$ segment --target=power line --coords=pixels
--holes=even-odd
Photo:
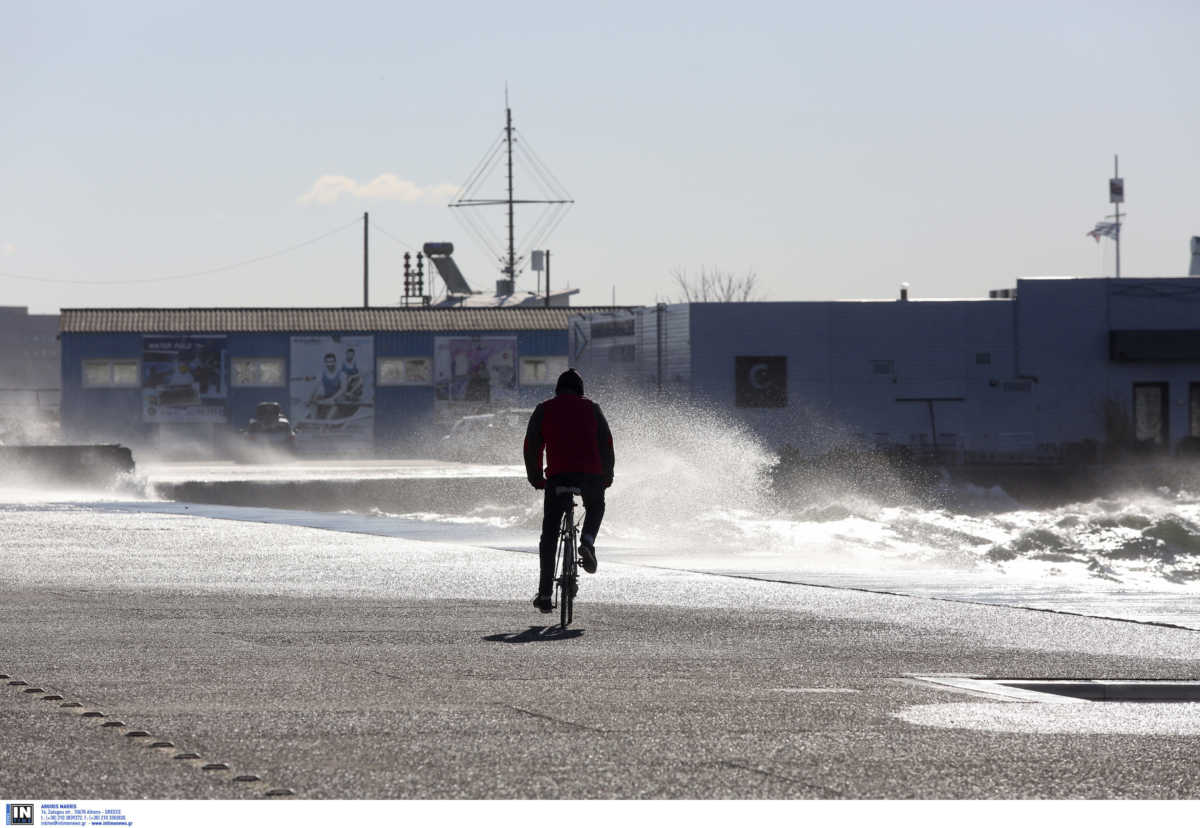
[[[418,249],[394,235],[381,226],[375,219],[370,219],[371,226],[401,246],[409,250],[416,251]]]
[[[41,283],[83,285],[108,285],[153,283],[191,278],[223,272],[281,256],[329,237],[358,224],[362,220],[357,217],[351,221],[318,236],[271,253],[243,260],[226,265],[203,270],[163,276],[138,279],[97,280],[64,279],[32,276],[4,271],[0,271],[0,277]]]

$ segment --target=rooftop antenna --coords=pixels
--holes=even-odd
[[[507,85],[506,81],[505,87],[506,121],[505,131],[507,152],[507,200],[508,222],[508,257],[506,271],[509,279],[514,281],[516,276],[515,263],[514,236],[513,172],[512,155],[512,117]]]
[[[513,126],[507,82],[505,88],[505,125],[500,136],[473,171],[449,207],[454,208],[505,206],[507,210],[507,245],[502,241],[470,210],[456,209],[456,216],[481,244],[500,260],[503,278],[497,285],[497,293],[512,294],[521,263],[529,250],[536,246],[553,231],[574,202],[558,180],[533,152],[528,143]],[[523,161],[545,197],[534,199],[519,199],[515,197],[514,172],[514,153]],[[518,243],[515,230],[515,209],[517,205],[545,205],[547,209]],[[480,197],[475,192],[502,161],[506,168],[506,197]]]

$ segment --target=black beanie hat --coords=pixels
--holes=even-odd
[[[574,369],[568,369],[559,376],[555,389],[556,394],[566,391],[570,391],[582,396],[584,392],[582,376]]]

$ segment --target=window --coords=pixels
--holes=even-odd
[[[82,364],[82,379],[84,387],[136,387],[140,386],[139,377],[139,362],[135,359],[129,360],[84,360]]]
[[[568,361],[566,356],[544,356],[542,357],[521,357],[520,362],[520,384],[525,385],[553,385],[557,382],[558,376],[568,368]]]
[[[608,350],[609,363],[618,362],[632,362],[636,361],[636,352],[634,343],[633,344],[620,345],[610,346]]]
[[[596,321],[591,323],[591,335],[595,339],[622,336],[632,336],[636,334],[635,322],[633,318],[609,321],[604,322]]]
[[[991,352],[977,352],[975,355],[975,363],[978,365],[991,365]]]
[[[430,385],[432,381],[432,360],[427,357],[380,357],[377,364],[378,376],[378,384],[382,386],[415,385]]]
[[[872,360],[872,373],[876,375],[890,375],[894,373],[894,360]]]
[[[232,386],[285,386],[285,360],[281,358],[233,358],[232,363]]]

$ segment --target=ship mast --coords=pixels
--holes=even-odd
[[[460,190],[456,200],[447,205],[452,208],[469,208],[502,206],[506,208],[507,229],[506,248],[498,234],[470,210],[459,209],[455,211],[456,217],[481,245],[499,260],[504,279],[497,285],[498,292],[510,294],[514,291],[519,265],[528,251],[550,235],[574,202],[557,178],[540,159],[513,125],[513,118],[506,85],[505,92],[505,123],[501,133]],[[517,205],[541,205],[544,209],[542,215],[534,221],[518,249],[515,217]],[[516,197],[514,168],[517,161],[542,194],[541,198],[528,199]],[[505,166],[505,194],[501,197],[481,197],[476,194],[502,162]]]
[[[513,160],[512,154],[513,142],[512,114],[508,99],[507,85],[505,92],[506,102],[506,125],[505,129],[507,157],[507,199],[508,221],[508,256],[506,269],[508,279],[515,282],[516,268],[515,254]]]

